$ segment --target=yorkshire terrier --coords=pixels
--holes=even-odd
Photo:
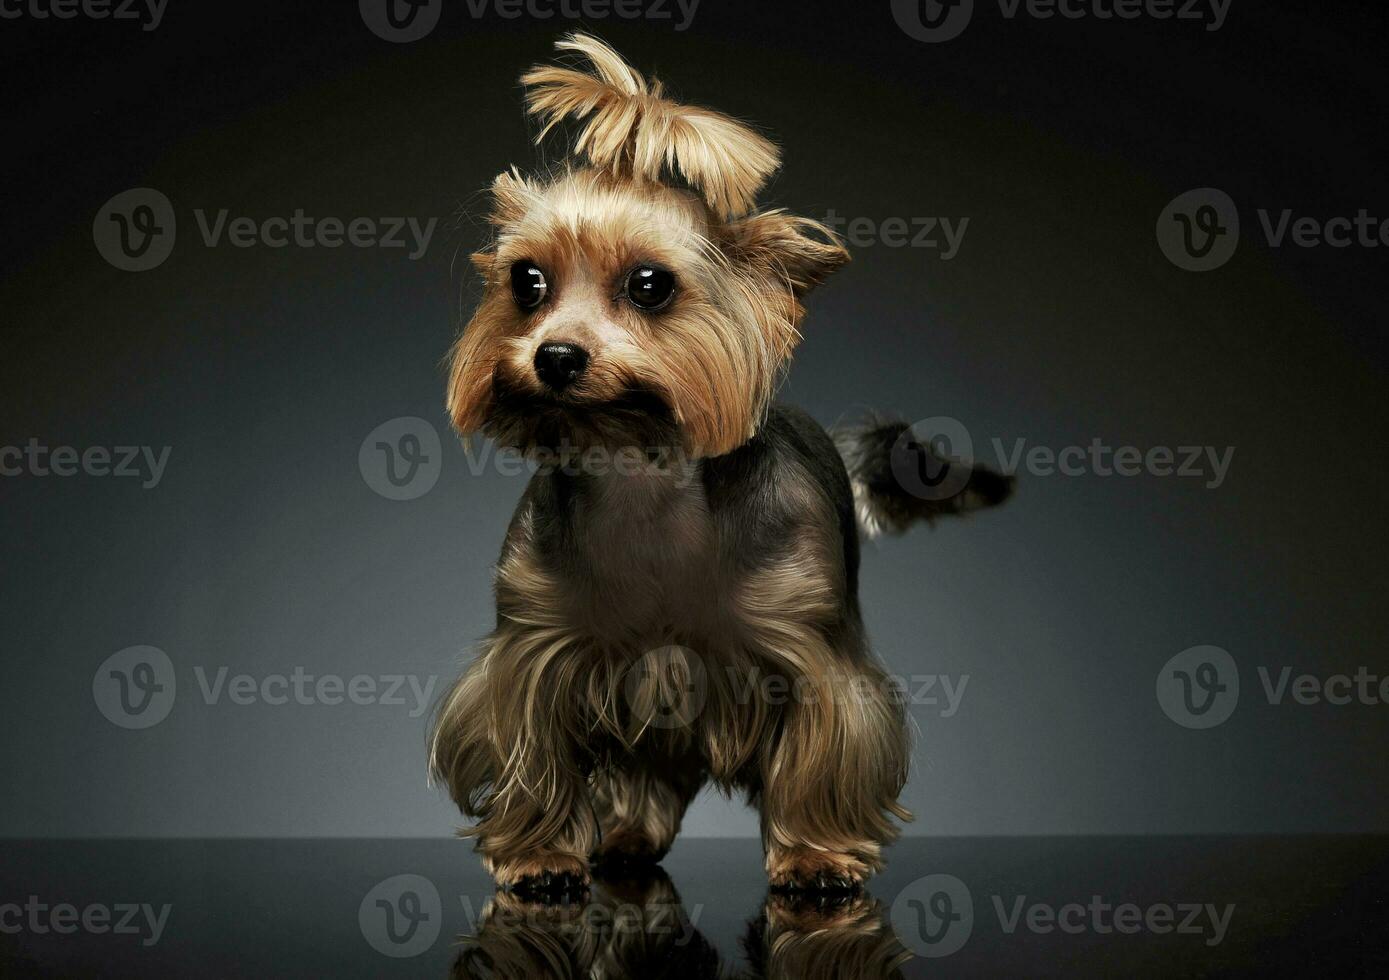
[[[451,352],[447,407],[455,428],[542,459],[510,524],[496,573],[497,627],[437,708],[430,748],[431,771],[469,818],[485,865],[501,887],[525,892],[582,887],[596,862],[656,861],[670,848],[688,805],[707,780],[759,806],[767,872],[774,889],[851,890],[882,866],[882,849],[911,815],[897,802],[909,769],[910,743],[902,697],[869,650],[857,597],[860,538],[1001,502],[1012,480],[917,444],[906,424],[878,419],[830,435],[801,410],[771,401],[800,333],[805,296],[850,258],[832,230],[812,220],[755,206],[756,196],[779,165],[779,150],[752,128],[721,113],[677,103],[596,38],[572,34],[556,46],[582,60],[579,66],[538,66],[522,77],[528,108],[544,125],[537,142],[569,116],[581,123],[567,167],[540,179],[504,172],[492,184],[494,242],[471,258],[485,282],[481,303]],[[939,499],[900,479],[903,452],[909,468],[959,466],[960,492]]]

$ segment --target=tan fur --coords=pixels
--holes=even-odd
[[[664,97],[660,81],[648,82],[607,45],[590,36],[575,34],[556,45],[560,50],[574,52],[590,62],[592,73],[562,67],[538,66],[523,76],[529,110],[545,122],[537,143],[567,116],[588,120],[573,147],[599,169],[640,182],[659,182],[666,172],[678,174],[701,193],[714,212],[725,219],[745,213],[780,162],[776,147],[749,127],[715,111],[676,103]]]
[[[492,249],[474,258],[485,279],[484,299],[452,351],[447,408],[457,429],[465,435],[486,430],[498,368],[520,387],[537,385],[529,368],[539,343],[559,338],[550,321],[562,316],[588,325],[594,358],[582,384],[565,397],[576,404],[600,402],[631,386],[646,386],[661,393],[675,410],[686,451],[696,456],[724,454],[747,440],[759,425],[784,367],[800,338],[798,327],[804,313],[798,297],[848,258],[830,231],[813,222],[772,212],[726,225],[713,222],[678,191],[656,185],[639,186],[592,171],[574,171],[541,188],[505,174],[495,183],[497,236]],[[659,261],[680,271],[681,303],[654,320],[606,302],[565,310],[566,294],[585,288],[605,300],[614,281],[639,261]],[[517,309],[509,293],[508,269],[523,258],[544,267],[557,303],[529,315]]]
[[[824,871],[859,881],[881,868],[880,845],[896,838],[897,830],[888,817],[912,818],[895,800],[906,780],[909,749],[883,672],[873,663],[853,661],[837,652],[830,632],[841,571],[826,543],[808,535],[782,562],[753,576],[739,595],[738,607],[758,648],[776,659],[778,669],[801,685],[782,718],[780,738],[766,741],[762,765],[761,808],[768,874],[776,885]]]

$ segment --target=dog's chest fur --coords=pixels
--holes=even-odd
[[[654,646],[674,640],[714,640],[714,634],[728,632],[719,614],[720,538],[699,480],[680,480],[667,476],[614,476],[588,481],[572,501],[568,515],[567,554],[561,567],[577,627],[605,641]]]

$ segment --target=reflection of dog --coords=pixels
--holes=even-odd
[[[641,980],[654,977],[715,979],[721,976],[718,953],[690,920],[673,885],[665,874],[653,866],[628,879],[600,879],[588,902],[548,904],[501,890],[486,908],[476,936],[462,938],[464,946],[453,967],[455,978],[487,977],[491,980],[531,980],[538,978],[601,978]]]
[[[769,896],[763,916],[750,922],[744,944],[753,968],[750,976],[770,980],[851,980],[896,980],[901,977],[900,967],[912,958],[893,931],[882,904],[861,893],[829,903],[809,903],[804,896],[777,894]]]
[[[892,980],[901,976],[899,966],[910,958],[885,919],[882,905],[862,894],[817,903],[786,895],[771,895],[764,909],[749,922],[743,942],[750,969],[740,972],[723,965],[716,949],[699,930],[666,875],[654,866],[625,879],[599,877],[589,902],[549,904],[502,890],[485,911],[476,936],[462,937],[463,948],[454,962],[452,976],[461,980],[535,980],[539,978],[603,978],[607,980],[649,980],[655,978],[702,980]]]
[[[462,434],[480,432],[552,462],[533,478],[512,521],[497,572],[498,627],[439,707],[431,747],[431,770],[477,824],[471,831],[489,869],[504,887],[587,882],[591,859],[656,859],[670,847],[687,805],[706,781],[746,791],[761,810],[768,871],[774,885],[795,888],[852,887],[880,866],[880,847],[892,839],[910,752],[902,707],[868,648],[856,598],[860,535],[999,502],[1011,483],[988,470],[965,468],[960,492],[942,501],[903,490],[889,458],[907,434],[903,425],[873,422],[831,438],[802,411],[770,404],[777,380],[797,342],[807,293],[849,258],[828,228],[781,211],[754,210],[754,197],[779,163],[774,145],[726,115],[674,103],[598,40],[575,35],[558,46],[587,59],[592,71],[540,66],[525,76],[530,110],[550,128],[571,115],[584,121],[571,166],[542,180],[505,172],[493,183],[495,242],[472,259],[485,280],[484,298],[453,351],[448,406]],[[790,696],[765,697],[769,682]]]

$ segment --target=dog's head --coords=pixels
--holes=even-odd
[[[554,177],[532,180],[513,170],[496,178],[492,188],[494,242],[472,260],[486,282],[482,301],[453,350],[447,408],[464,437],[480,431],[512,447],[674,447],[694,456],[720,456],[755,434],[788,357],[799,339],[803,296],[849,258],[832,231],[817,223],[778,211],[754,211],[755,196],[780,163],[776,148],[752,129],[722,114],[669,101],[604,43],[577,34],[556,45],[587,59],[592,71],[539,66],[523,77],[530,111],[545,122],[541,137],[569,115],[585,121],[573,151],[582,158]]]

